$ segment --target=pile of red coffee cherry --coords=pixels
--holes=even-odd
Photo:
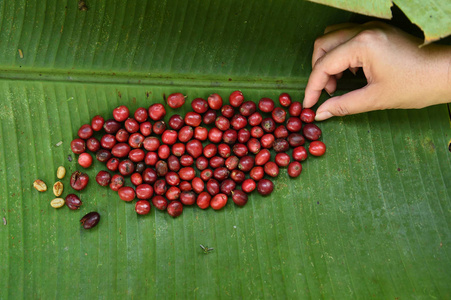
[[[135,209],[138,214],[149,214],[152,204],[157,210],[167,211],[173,218],[183,213],[183,207],[196,204],[202,209],[212,208],[218,210],[224,207],[230,197],[237,206],[244,206],[248,200],[248,194],[255,190],[263,196],[273,193],[274,183],[270,180],[278,176],[280,167],[286,167],[289,177],[298,177],[302,170],[301,162],[307,159],[308,152],[313,156],[322,156],[326,150],[325,144],[319,140],[322,131],[314,124],[315,112],[308,108],[302,108],[301,102],[293,101],[288,93],[282,93],[279,97],[280,108],[269,98],[261,98],[258,103],[245,100],[242,92],[235,91],[229,95],[229,104],[224,104],[220,94],[212,94],[207,99],[197,98],[191,101],[191,111],[182,116],[174,114],[165,122],[166,109],[162,103],[152,104],[148,109],[140,107],[131,115],[127,106],[119,106],[113,110],[113,118],[105,121],[103,117],[98,115],[93,118],[91,124],[82,125],[77,133],[79,137],[71,142],[71,149],[78,157],[78,164],[86,169],[91,166],[94,157],[85,150],[95,153],[96,160],[106,164],[107,171],[100,171],[96,177],[97,183],[118,192],[120,199],[130,202],[137,198]],[[89,176],[76,170],[71,178],[71,186],[78,191],[84,189],[89,181]],[[187,97],[180,93],[173,93],[165,99],[168,106],[174,109],[182,107]],[[98,140],[93,134],[103,129],[106,133]],[[126,186],[125,177],[130,177],[132,186]],[[293,147],[291,156],[286,152]],[[304,144],[309,142],[307,151]]]

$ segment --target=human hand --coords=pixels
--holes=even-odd
[[[326,100],[317,110],[316,120],[320,121],[335,116],[341,116],[376,110],[396,108],[421,108],[432,105],[451,101],[451,47],[447,46],[431,44],[420,48],[422,41],[396,28],[380,22],[371,22],[362,25],[350,24],[341,24],[327,27],[324,35],[315,41],[312,62],[313,68],[306,88],[303,106],[309,108],[316,104],[323,89],[330,94],[335,92],[337,85],[337,79],[341,78],[343,71],[349,69],[355,74],[358,68],[362,67],[368,83],[365,87]]]

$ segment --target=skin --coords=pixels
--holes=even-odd
[[[361,25],[347,23],[327,27],[324,35],[318,38],[315,42],[312,60],[313,68],[305,91],[304,106],[309,108],[316,104],[323,89],[332,96],[344,71],[348,69],[355,74],[358,69],[362,68],[368,83],[365,87],[355,90],[343,95],[332,97],[317,108],[316,121],[321,121],[334,116],[343,116],[376,110],[421,108],[437,104],[451,102],[451,46],[431,44],[421,47],[422,41],[396,28],[380,22],[371,22]]]

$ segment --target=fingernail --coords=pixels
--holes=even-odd
[[[315,120],[318,121],[322,121],[327,119],[333,116],[330,112],[326,111],[322,111],[324,112],[321,112],[317,114],[316,113]]]
[[[354,76],[356,76],[357,70],[351,69],[350,68],[351,74],[352,72]]]
[[[334,95],[334,93],[330,93],[329,91],[325,90],[330,97],[333,97]]]

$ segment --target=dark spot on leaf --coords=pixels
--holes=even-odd
[[[73,160],[71,155],[67,155],[69,156],[67,158],[69,162],[73,162],[71,161]]]
[[[399,168],[397,168],[397,171],[401,171],[401,169]]]

